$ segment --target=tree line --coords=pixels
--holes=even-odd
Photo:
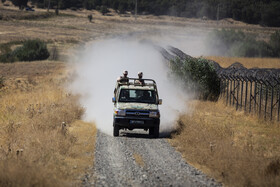
[[[143,14],[166,15],[193,18],[202,18],[202,17],[215,20],[226,18],[231,18],[248,23],[259,24],[266,26],[280,26],[280,0],[245,0],[247,1],[239,0],[30,0],[35,5],[41,8],[48,7],[48,3],[50,2],[50,7],[53,8],[57,6],[61,9],[72,8],[80,8],[101,10],[101,8],[111,8],[121,13],[129,11],[133,13],[135,9],[135,5],[137,1],[137,9],[138,13]],[[28,0],[11,0],[16,6],[26,4]]]

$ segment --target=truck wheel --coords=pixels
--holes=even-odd
[[[156,126],[155,126],[153,130],[154,130],[153,134],[154,138],[158,138],[159,136],[159,125],[158,125]]]
[[[154,135],[154,128],[149,128],[149,135]]]
[[[113,136],[117,137],[118,135],[119,137],[119,126],[115,125],[114,124]]]

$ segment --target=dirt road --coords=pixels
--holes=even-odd
[[[146,131],[138,131],[136,134],[135,131],[122,131],[120,137],[113,137],[105,134],[99,131],[97,134],[97,138],[95,154],[95,163],[91,173],[87,175],[83,185],[88,186],[93,185],[96,186],[222,186],[215,182],[214,179],[209,178],[201,172],[191,166],[184,161],[179,153],[175,151],[175,149],[169,145],[165,138],[151,139]]]

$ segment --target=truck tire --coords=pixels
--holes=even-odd
[[[149,128],[149,133],[150,137],[152,135],[154,135],[154,128]]]
[[[114,138],[115,137],[119,136],[119,126],[118,125],[114,125],[113,134]]]
[[[158,138],[159,136],[159,125],[158,125],[156,126],[155,126],[153,130],[154,130],[153,135],[154,138]]]

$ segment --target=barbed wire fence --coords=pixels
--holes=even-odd
[[[280,121],[280,69],[255,68],[249,69],[246,68],[241,64],[237,62],[233,64],[227,68],[222,68],[216,61],[208,61],[213,65],[220,79],[220,98],[225,100],[226,104],[234,107],[238,110],[243,110],[249,113],[253,113],[257,115],[261,118]],[[169,61],[174,60],[177,58],[184,60],[187,58],[194,58],[174,47],[170,46],[166,49],[159,47],[157,47],[161,53],[163,57]]]

